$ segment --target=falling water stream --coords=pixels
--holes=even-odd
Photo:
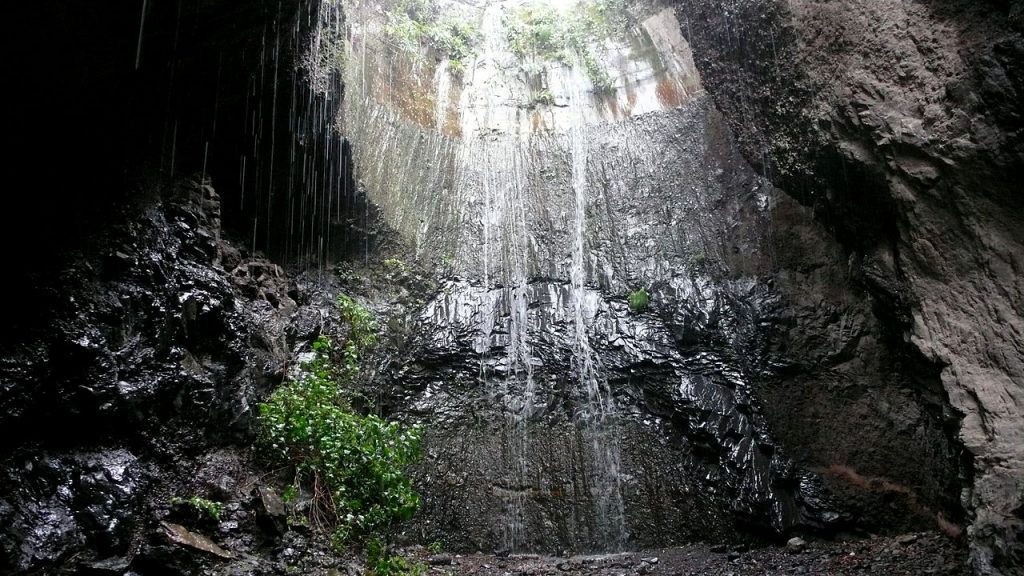
[[[598,523],[598,540],[613,550],[621,548],[627,537],[619,473],[619,450],[615,414],[615,404],[590,343],[587,319],[596,317],[596,311],[587,289],[587,251],[586,240],[588,196],[588,138],[584,109],[589,96],[584,90],[585,78],[580,78],[583,62],[570,71],[577,77],[571,84],[570,107],[579,122],[567,131],[571,164],[571,183],[574,201],[574,231],[571,276],[573,319],[575,339],[573,359],[580,386],[586,391],[586,401],[579,411],[578,424],[592,445],[593,463],[591,491],[596,508],[595,517],[602,520]]]

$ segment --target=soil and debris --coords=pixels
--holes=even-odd
[[[505,557],[481,554],[420,556],[419,560],[429,566],[427,573],[451,575],[540,576],[568,574],[594,576],[630,576],[635,575],[702,576],[787,575],[799,574],[818,575],[844,575],[883,574],[889,576],[954,575],[967,574],[965,549],[939,533],[914,533],[893,537],[873,537],[840,541],[810,541],[795,545],[792,541],[785,547],[749,548],[742,546],[700,544],[654,551],[603,555],[560,557],[531,555],[512,555]]]

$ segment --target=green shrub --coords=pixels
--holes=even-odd
[[[346,349],[350,347],[357,352],[376,343],[377,322],[372,312],[345,294],[340,294],[336,300],[336,304],[339,309],[342,319],[347,323],[349,330],[345,344]],[[314,349],[317,350],[317,343],[314,343]],[[321,346],[320,350],[325,349]]]
[[[342,319],[347,325],[349,330],[341,352],[341,367],[340,372],[337,376],[326,375],[326,377],[340,379],[348,383],[354,380],[358,372],[359,366],[359,358],[361,351],[373,346],[377,340],[377,322],[370,311],[345,294],[340,294],[336,300]],[[331,347],[330,341],[323,336],[314,343],[313,347],[315,352],[328,352]],[[325,370],[331,370],[330,361],[322,363]]]
[[[569,29],[564,18],[558,11],[548,4],[527,4],[516,9],[502,18],[506,33],[506,37],[510,50],[521,60],[531,57],[541,61],[553,61],[568,62],[571,58],[566,50],[572,44]]]
[[[401,50],[410,55],[414,55],[418,52],[421,40],[425,34],[425,26],[421,23],[414,20],[404,13],[389,14],[388,22],[385,27],[385,35]]]
[[[628,303],[631,310],[635,312],[640,312],[648,307],[650,299],[648,294],[644,288],[641,288],[628,294]]]
[[[386,258],[383,262],[384,268],[389,272],[404,275],[409,272],[409,267],[405,262],[398,258]]]
[[[468,21],[455,17],[448,17],[428,27],[428,34],[435,48],[454,63],[460,63],[452,67],[464,66],[464,62],[470,58],[475,52],[474,48],[479,41],[480,34]]]
[[[453,59],[449,61],[449,68],[452,73],[453,74],[460,77],[465,73],[466,67],[465,63],[461,60]]]
[[[530,104],[531,108],[538,106],[549,106],[554,105],[555,101],[553,94],[547,89],[543,89],[533,95]]]
[[[607,93],[612,91],[614,87],[613,81],[602,65],[598,61],[591,50],[585,47],[580,49],[580,58],[588,78],[594,86],[594,90],[599,93]]]
[[[298,375],[282,384],[260,408],[260,442],[275,460],[294,467],[299,482],[304,481],[312,486],[313,502],[310,511],[310,523],[317,528],[333,527],[332,544],[342,547],[351,537],[377,533],[392,522],[411,518],[420,500],[402,469],[419,458],[420,430],[417,426],[406,428],[373,415],[364,416],[353,412],[348,399],[351,392],[345,387],[357,376],[360,351],[376,342],[376,323],[369,311],[344,294],[336,301],[350,332],[341,350],[340,368],[332,361],[330,340],[322,336],[313,344],[314,358],[302,365]]]
[[[296,501],[298,497],[298,488],[293,484],[286,487],[282,494],[282,500],[285,504],[289,504]]]

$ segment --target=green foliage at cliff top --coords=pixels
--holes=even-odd
[[[465,15],[442,9],[428,0],[399,0],[386,8],[385,15],[386,19],[385,32],[389,40],[403,51],[411,55],[417,55],[421,47],[432,48],[450,61],[451,69],[457,72],[461,71],[472,56],[481,39],[479,31]]]
[[[594,47],[610,38],[622,38],[628,26],[628,21],[622,0],[585,0],[578,3],[570,12],[564,13],[545,3],[529,3],[509,12],[503,19],[506,32],[506,39],[512,52],[522,60],[553,61],[567,65],[580,64],[597,91],[606,91],[612,88],[611,79],[600,64]]]

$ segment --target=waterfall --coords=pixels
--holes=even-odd
[[[574,207],[571,279],[574,335],[574,361],[580,385],[585,391],[585,405],[581,407],[578,418],[583,434],[591,443],[593,468],[591,476],[595,518],[598,519],[596,539],[611,549],[620,549],[627,537],[619,473],[619,450],[614,400],[590,343],[587,320],[596,316],[596,307],[589,305],[589,294],[587,290],[587,216],[589,183],[587,175],[588,153],[588,138],[585,111],[589,99],[588,92],[589,82],[581,73],[582,63],[569,74],[570,106],[578,122],[567,131],[571,167],[571,183]]]
[[[459,14],[471,18],[483,37],[473,56],[456,71],[436,53],[421,45],[417,54],[404,53],[387,40],[386,14],[358,11],[359,20],[350,24],[349,42],[360,51],[348,73],[344,123],[360,181],[388,224],[413,246],[417,262],[453,274],[444,293],[427,305],[419,321],[441,346],[470,348],[476,356],[473,379],[486,396],[495,421],[484,422],[486,454],[456,455],[462,468],[491,463],[481,474],[499,525],[486,527],[495,548],[516,551],[535,549],[550,536],[539,531],[561,530],[572,547],[606,551],[624,549],[629,539],[623,493],[621,422],[595,336],[607,329],[600,317],[612,296],[593,279],[593,229],[588,215],[598,202],[591,145],[595,126],[607,127],[631,116],[664,109],[658,86],[677,81],[664,75],[690,68],[662,65],[653,39],[643,33],[630,45],[612,43],[604,67],[619,61],[628,91],[599,90],[582,55],[572,64],[514,55],[506,37],[506,19],[519,3],[493,2],[474,7],[456,3]],[[676,44],[662,41],[670,60]]]

